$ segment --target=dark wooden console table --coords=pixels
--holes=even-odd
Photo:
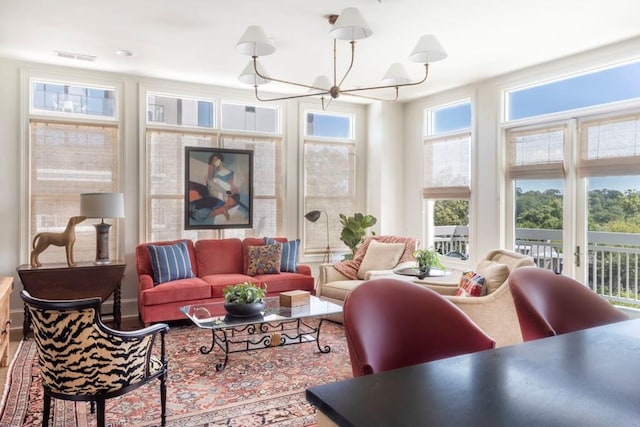
[[[121,282],[127,265],[123,262],[115,261],[110,264],[102,265],[96,265],[92,263],[79,263],[74,267],[69,267],[65,264],[50,264],[35,268],[28,264],[19,266],[17,270],[25,290],[35,297],[39,298],[56,300],[69,299],[79,299],[93,297],[101,297],[103,302],[113,295],[113,313],[101,313],[106,316],[113,316],[115,328],[119,330],[121,322]],[[23,330],[25,338],[30,331],[30,318],[25,307]]]

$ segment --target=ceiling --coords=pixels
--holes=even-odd
[[[357,42],[354,68],[342,88],[377,85],[392,62],[403,62],[414,79],[422,78],[423,66],[408,61],[408,56],[422,34],[435,34],[449,54],[447,59],[432,64],[427,84],[401,89],[400,100],[409,100],[640,35],[640,2],[636,0],[585,1],[581,0],[352,0],[348,2],[333,0],[160,0],[147,1],[132,0],[0,0],[0,57],[231,87],[251,88],[238,81],[238,76],[250,58],[234,52],[235,45],[248,25],[261,25],[276,44],[277,52],[260,60],[272,77],[310,84],[318,74],[332,75],[332,40],[326,15],[339,13],[345,6],[358,7],[373,30],[373,36]],[[55,57],[55,50],[97,56],[95,62]],[[349,43],[338,41],[338,75],[346,66]],[[271,83],[264,89],[282,93],[300,93],[297,88]],[[114,52],[123,49],[130,50],[134,56],[124,58]]]

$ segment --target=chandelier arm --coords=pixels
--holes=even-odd
[[[296,95],[280,97],[272,98],[261,98],[258,93],[258,86],[256,85],[255,84],[254,89],[256,98],[260,101],[266,102],[271,101],[278,101],[292,99],[309,97],[321,95],[326,95],[330,93],[327,91],[322,92],[305,94],[301,95]]]
[[[334,98],[330,97],[327,103],[325,105],[325,97],[323,96],[321,97],[322,105],[322,111],[326,111],[326,110],[330,105]]]
[[[397,101],[399,93],[398,87],[395,87],[395,97],[391,99],[367,95],[352,93],[354,92],[348,93],[344,93],[344,95],[349,96],[367,99],[379,101],[384,101],[393,102]]]
[[[419,81],[401,84],[386,85],[358,88],[343,90],[340,91],[341,94],[348,94],[352,95],[353,92],[382,89],[389,88],[397,88],[402,87],[419,85],[423,83],[427,80],[428,74],[428,64],[425,64],[425,74],[423,79]]]
[[[310,85],[284,80],[261,74],[258,70],[257,65],[257,58],[255,55],[253,58],[254,67],[254,71],[258,77],[267,80],[296,86],[322,91],[328,93],[326,89],[317,87]],[[300,97],[307,96],[320,95],[318,94],[312,94],[308,95],[298,96]],[[285,99],[287,98],[282,98]]]
[[[353,66],[355,54],[355,45],[356,41],[355,40],[350,42],[351,44],[351,59],[350,64],[339,84],[337,84],[333,83],[339,88],[343,83],[346,78],[350,72]],[[335,48],[335,44],[336,40],[334,38],[334,82],[335,80],[336,58]]]

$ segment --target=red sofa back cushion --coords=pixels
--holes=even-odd
[[[195,246],[195,251],[197,255],[198,276],[201,277],[214,274],[240,274],[244,273],[243,254],[243,249],[242,240],[235,238],[227,239],[204,239],[196,241]]]
[[[199,272],[196,263],[196,255],[193,242],[187,238],[178,240],[155,242],[142,243],[136,246],[136,263],[138,276],[145,274],[153,277],[153,271],[149,251],[147,247],[149,245],[153,245],[157,246],[164,245],[172,245],[184,241],[187,245],[191,264],[192,272],[197,276]]]

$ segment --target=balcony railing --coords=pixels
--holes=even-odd
[[[640,235],[631,233],[588,232],[588,243],[586,259],[578,259],[579,264],[588,263],[588,286],[605,298],[617,304],[631,305],[640,308],[640,296],[638,286],[638,274],[640,263]],[[561,273],[565,262],[574,262],[579,255],[573,254],[564,255],[562,245],[562,230],[528,229],[516,229],[515,251],[533,257],[539,267],[549,269],[557,273]],[[439,253],[450,256],[463,257],[468,253],[468,228],[459,226],[436,226],[434,244]]]

